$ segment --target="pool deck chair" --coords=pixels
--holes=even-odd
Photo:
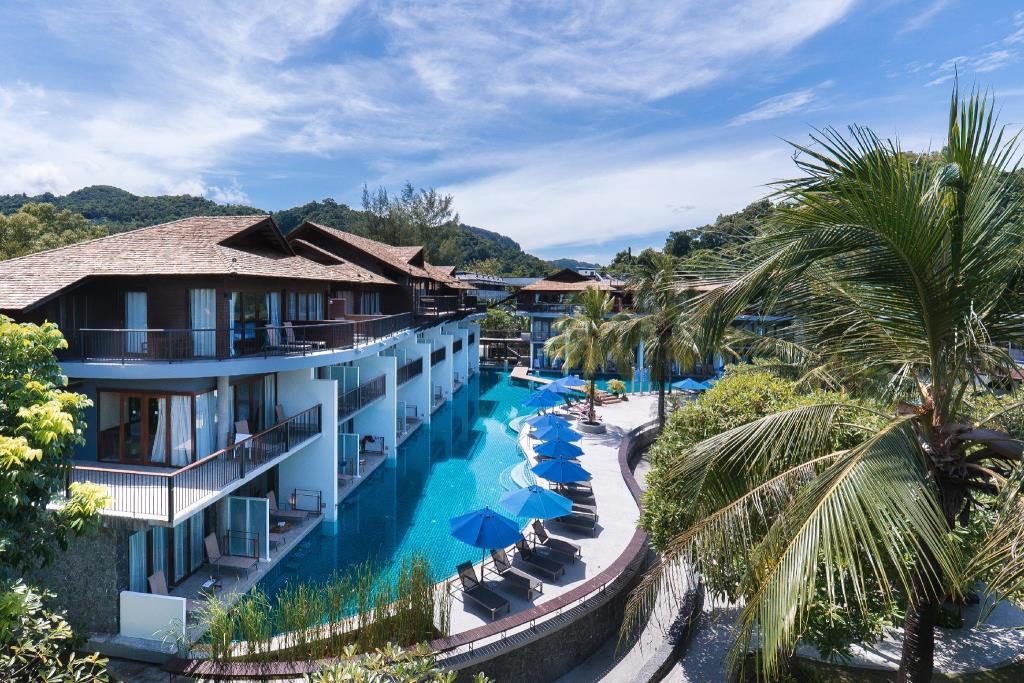
[[[254,557],[247,557],[231,555],[222,555],[219,546],[216,535],[211,533],[204,538],[204,542],[209,562],[219,570],[223,567],[244,571],[248,578],[248,571],[256,567],[258,563],[258,559]]]
[[[457,568],[464,596],[489,612],[492,620],[497,618],[497,615],[503,611],[507,614],[510,610],[510,604],[507,600],[483,585],[477,578],[473,565],[469,562],[460,564]]]
[[[575,512],[572,514],[551,519],[550,521],[576,530],[588,532],[592,536],[596,536],[597,528],[597,516]]]
[[[566,557],[573,564],[577,558],[582,558],[580,546],[569,541],[558,538],[554,538],[548,535],[547,531],[540,520],[534,520],[532,526],[537,542],[542,546],[548,549],[553,553]]]
[[[272,490],[267,493],[267,498],[269,502],[269,517],[289,520],[306,520],[309,512],[297,510],[283,510],[279,508],[277,504],[276,493]]]
[[[492,549],[490,554],[494,563],[495,571],[502,580],[503,584],[524,594],[527,600],[531,600],[537,595],[543,594],[543,585],[541,581],[512,566],[512,562],[508,557],[506,551],[502,549]]]
[[[581,503],[573,501],[572,506],[572,512],[574,513],[592,516],[598,518],[596,505]]]
[[[163,571],[158,571],[148,577],[148,582],[150,593],[154,595],[172,597],[176,597],[169,594],[166,577]],[[186,611],[192,613],[197,607],[197,601],[190,599],[186,599]]]
[[[565,570],[565,565],[561,562],[540,553],[531,548],[527,541],[523,540],[516,543],[517,554],[521,561],[528,566],[531,570],[535,570],[549,576],[552,580],[556,580],[564,574]]]
[[[565,497],[570,499],[574,504],[586,505],[591,506],[596,506],[596,499],[593,493],[579,490],[558,489],[557,492]]]

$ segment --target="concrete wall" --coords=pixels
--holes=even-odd
[[[84,632],[97,632],[114,633],[118,632],[119,604],[119,593],[129,587],[128,537],[135,529],[115,523],[87,536],[72,538],[67,551],[58,552],[52,564],[29,573],[25,580],[56,593],[55,604],[66,612],[73,627]]]
[[[425,339],[433,340],[435,348],[446,347],[446,359],[431,368],[431,395],[433,395],[434,387],[440,386],[446,397],[450,398],[453,392],[452,336],[441,334],[440,327],[435,327],[424,332]]]
[[[126,591],[121,591],[120,596],[120,634],[126,637],[160,641],[164,641],[169,635],[170,630],[181,630],[186,623],[186,610],[187,602],[184,598]]]
[[[299,370],[285,373],[278,373],[278,400],[287,415],[294,415],[319,403],[322,405],[322,434],[320,438],[288,458],[278,466],[278,505],[286,506],[292,491],[297,488],[322,491],[325,521],[332,523],[336,521],[337,485],[337,384],[335,380],[315,379],[314,370]]]
[[[470,355],[468,347],[468,330],[458,326],[449,326],[444,329],[444,334],[450,336],[453,342],[457,339],[461,340],[462,344],[462,349],[458,352],[453,354],[453,363],[452,367],[453,377],[457,375],[460,381],[464,384],[467,382],[469,375],[469,359]]]
[[[358,360],[354,364],[360,368],[360,382],[364,382],[381,374],[386,376],[386,395],[361,411],[354,416],[354,431],[361,435],[383,436],[385,449],[389,463],[393,463],[397,455],[396,443],[397,439],[397,359],[392,356],[376,356]]]
[[[465,322],[460,324],[470,333],[474,334],[474,342],[468,346],[468,361],[471,375],[479,372],[480,364],[480,327],[479,323],[471,322]]]

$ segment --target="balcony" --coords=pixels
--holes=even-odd
[[[574,305],[568,302],[530,302],[528,303],[519,303],[517,307],[520,310],[538,313],[563,314],[572,312]]]
[[[338,396],[338,420],[345,419],[366,407],[386,394],[386,379],[384,375],[379,375]]]
[[[397,373],[397,384],[402,385],[410,381],[423,373],[423,358],[421,357],[413,360],[398,368]]]
[[[415,309],[417,316],[429,318],[442,318],[459,316],[477,312],[481,310],[476,296],[468,295],[419,295],[416,300]]]
[[[317,405],[283,421],[266,430],[178,469],[109,464],[74,465],[68,477],[66,492],[71,483],[89,482],[105,486],[111,499],[104,512],[110,515],[152,520],[173,525],[236,486],[257,470],[292,453],[321,432],[321,406]]]
[[[434,366],[444,361],[446,357],[446,347],[441,347],[431,352],[431,366]]]
[[[206,360],[224,360],[237,358],[308,355],[319,352],[351,349],[374,342],[413,327],[414,318],[411,312],[368,319],[308,322],[227,329],[81,329],[69,334],[69,349],[61,353],[61,361],[134,363],[139,362],[172,362]]]

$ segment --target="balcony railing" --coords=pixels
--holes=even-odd
[[[414,317],[411,312],[369,319],[295,323],[284,325],[247,326],[230,329],[81,329],[68,335],[71,347],[60,355],[63,360],[94,362],[115,362],[221,360],[240,357],[305,355],[328,350],[343,350],[374,342],[414,326]]]
[[[380,375],[361,384],[355,388],[338,396],[338,420],[343,419],[355,413],[385,395],[386,391],[386,379],[384,375]]]
[[[568,302],[556,303],[558,302],[530,302],[518,304],[518,309],[528,311],[542,313],[570,313],[573,309],[574,305]]]
[[[423,358],[419,357],[398,368],[397,373],[397,384],[402,385],[423,373]]]
[[[445,360],[447,351],[446,347],[441,347],[431,352],[431,367],[438,364]]]
[[[461,338],[453,340],[453,354],[462,351],[463,347],[463,343]]]
[[[72,482],[92,482],[106,487],[110,500],[105,510],[112,513],[141,518],[165,520],[170,524],[181,518],[182,513],[210,498],[246,477],[248,473],[283,455],[302,442],[321,432],[321,406],[317,405],[252,436],[172,472],[151,472],[114,465],[73,465],[67,482],[66,495]]]

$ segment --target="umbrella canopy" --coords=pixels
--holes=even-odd
[[[577,445],[568,441],[556,438],[539,444],[533,449],[538,456],[555,457],[574,458],[583,455],[583,449]]]
[[[523,538],[516,522],[486,507],[461,516],[450,519],[450,525],[451,535],[457,539],[475,547],[485,549],[502,548],[513,544]]]
[[[591,477],[590,473],[574,462],[561,459],[554,459],[544,461],[533,467],[530,471],[542,478],[557,483],[569,483],[583,481],[588,481]]]
[[[572,501],[567,498],[548,489],[536,485],[532,485],[505,494],[501,499],[501,504],[513,514],[522,517],[541,519],[549,519],[570,514],[572,509]]]
[[[545,388],[532,393],[523,405],[541,408],[546,408],[558,406],[563,404],[563,400],[556,391]]]
[[[575,376],[563,377],[553,381],[546,386],[547,389],[555,391],[559,393],[569,393],[586,386],[586,383]]]
[[[686,378],[686,379],[673,383],[672,387],[679,390],[697,392],[708,390],[709,386],[701,382],[699,382],[690,378]]]
[[[546,429],[553,426],[560,425],[568,427],[570,422],[565,418],[557,415],[549,414],[535,416],[526,420],[527,424],[539,430]]]
[[[546,428],[538,428],[534,436],[544,441],[549,441],[557,439],[570,442],[577,442],[582,439],[582,435],[564,424],[557,424]]]

